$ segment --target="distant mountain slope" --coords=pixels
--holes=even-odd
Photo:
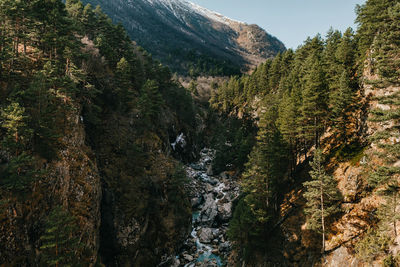
[[[175,71],[192,75],[208,74],[213,75],[230,75],[254,67],[264,60],[273,56],[285,50],[284,44],[276,38],[270,35],[257,25],[251,25],[224,17],[224,16],[184,0],[84,0],[83,2],[92,4],[93,6],[100,5],[104,12],[108,14],[115,22],[119,22],[123,24],[134,41],[146,49],[155,57]]]

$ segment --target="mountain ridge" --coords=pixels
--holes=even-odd
[[[212,75],[232,75],[247,71],[254,68],[266,59],[274,57],[277,53],[285,51],[285,47],[283,43],[255,24],[249,24],[232,19],[185,0],[146,0],[132,1],[84,0],[85,4],[99,5],[114,21],[122,24],[127,30],[131,38],[148,51],[156,58],[176,72],[196,76],[205,74]]]

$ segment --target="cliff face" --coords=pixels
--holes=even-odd
[[[67,116],[68,131],[62,139],[61,146],[63,147],[59,152],[59,159],[50,163],[43,161],[45,175],[42,180],[35,181],[32,190],[32,197],[9,197],[1,207],[0,240],[0,262],[23,266],[38,264],[38,262],[27,262],[27,256],[37,260],[40,255],[38,249],[40,245],[39,237],[42,233],[47,215],[56,205],[63,205],[79,221],[79,233],[75,234],[80,237],[80,241],[88,250],[87,258],[81,260],[92,266],[97,260],[97,252],[99,248],[99,229],[101,221],[100,212],[100,201],[102,197],[100,178],[94,153],[85,143],[85,130],[79,114],[80,108],[76,106],[76,112],[71,112]]]
[[[164,139],[153,132],[141,134],[137,132],[135,116],[123,116],[113,113],[105,118],[101,127],[101,134],[95,137],[95,149],[99,164],[103,187],[101,239],[100,248],[100,254],[103,262],[108,266],[126,265],[131,266],[156,266],[161,262],[167,262],[174,255],[188,234],[191,221],[191,208],[189,200],[183,188],[185,181],[185,174],[181,174],[178,162],[169,155],[164,149],[170,150],[169,135]],[[126,155],[132,152],[136,145],[148,148],[141,158],[129,159]]]
[[[368,65],[364,73],[365,82],[362,89],[368,106],[366,116],[364,116],[366,128],[365,134],[368,138],[369,144],[359,156],[359,161],[355,164],[343,163],[338,166],[334,174],[339,183],[339,187],[345,197],[344,209],[346,214],[334,224],[335,231],[328,243],[332,251],[327,259],[326,266],[336,266],[345,259],[349,266],[369,266],[370,262],[355,255],[355,247],[367,234],[368,230],[376,226],[377,221],[376,216],[380,206],[387,203],[381,192],[385,184],[384,180],[371,189],[371,176],[383,167],[393,169],[400,167],[400,162],[392,157],[392,153],[386,151],[386,145],[395,146],[400,142],[396,128],[398,124],[396,117],[384,120],[376,119],[375,112],[395,111],[399,108],[395,101],[386,101],[394,98],[400,94],[400,86],[380,84],[382,79],[372,72]],[[388,235],[393,241],[388,248],[388,252],[397,255],[399,250],[399,237],[395,235],[399,230],[398,224],[395,230],[389,230]],[[377,255],[371,259],[374,265],[382,265],[386,255]],[[400,182],[400,174],[393,174],[393,182]],[[398,210],[398,204],[394,204],[394,209]],[[388,133],[381,138],[382,133]],[[388,179],[392,175],[387,173]]]

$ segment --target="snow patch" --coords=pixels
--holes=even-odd
[[[212,20],[229,26],[233,23],[237,23],[247,25],[246,23],[226,17],[221,14],[200,6],[196,4],[189,1],[183,0],[146,0],[151,6],[155,7],[160,6],[165,8],[173,13],[175,17],[184,22],[185,20],[185,14],[190,13],[195,13]]]

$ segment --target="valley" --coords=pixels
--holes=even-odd
[[[333,30],[307,38],[297,49],[286,49],[284,44],[259,26],[234,20],[184,0],[65,0],[38,0],[26,1],[0,0],[0,266],[104,266],[163,267],[376,266],[396,267],[400,265],[400,114],[400,43],[400,2],[384,0],[368,0],[356,7],[357,29]]]

